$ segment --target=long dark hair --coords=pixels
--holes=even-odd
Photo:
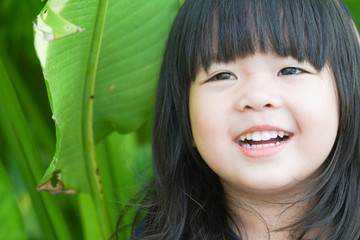
[[[324,164],[322,173],[314,181],[317,185],[307,197],[315,200],[315,206],[300,220],[287,228],[293,233],[296,239],[302,239],[313,227],[321,229],[316,239],[360,239],[360,85],[360,49],[355,27],[346,6],[339,0],[186,0],[178,14],[168,39],[160,75],[155,109],[153,131],[153,156],[154,178],[148,188],[134,224],[135,226],[144,215],[145,229],[141,239],[226,239],[230,237],[231,215],[225,204],[224,191],[218,177],[205,163],[193,145],[192,134],[189,118],[189,87],[200,68],[207,69],[212,62],[227,62],[259,52],[265,53],[271,51],[281,56],[291,56],[300,61],[308,61],[320,71],[326,64],[330,66],[336,81],[340,113],[338,133],[333,149]],[[246,231],[239,226],[240,233],[246,236]]]

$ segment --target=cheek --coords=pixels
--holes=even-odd
[[[297,110],[297,117],[298,115],[297,123],[299,127],[300,134],[304,136],[301,140],[301,144],[299,144],[299,152],[302,148],[303,153],[307,159],[312,159],[319,162],[324,161],[330,152],[334,144],[338,129],[338,121],[339,115],[338,106],[338,102],[334,87],[329,82],[329,85],[311,89],[307,94],[308,98],[305,99]]]
[[[214,137],[213,115],[208,112],[209,111],[204,111],[205,106],[200,106],[196,105],[191,107],[190,115],[190,119],[193,137],[194,139],[195,146],[202,148],[202,146],[208,144],[209,140],[213,139]]]
[[[205,137],[210,135],[216,130],[218,125],[221,125],[221,116],[223,115],[221,112],[221,108],[217,107],[217,102],[206,94],[202,94],[198,92],[192,93],[191,91],[190,95],[189,106],[190,116],[190,120],[192,129],[194,136],[197,135],[203,136]]]
[[[200,153],[204,159],[209,159],[208,153],[214,157],[218,153],[219,149],[223,149],[222,146],[224,142],[224,139],[226,139],[227,129],[226,117],[224,104],[221,104],[218,98],[217,99],[212,96],[210,96],[199,91],[200,92],[191,92],[189,102],[190,120],[192,131],[194,143]]]

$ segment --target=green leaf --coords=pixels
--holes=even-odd
[[[94,205],[93,200],[90,195],[86,194],[79,194],[78,197],[79,205],[79,209],[81,214],[81,218],[82,222],[84,239],[89,240],[96,240],[101,239],[101,231],[99,227],[100,225],[96,218],[96,209]]]
[[[179,7],[178,0],[136,0],[90,0],[86,1],[66,0],[49,0],[38,17],[35,27],[35,47],[42,66],[57,132],[56,152],[48,169],[38,185],[38,190],[46,190],[52,193],[90,193],[93,198],[104,239],[111,233],[110,217],[105,203],[95,150],[95,142],[99,141],[115,130],[122,133],[132,132],[141,126],[150,115],[152,110],[155,86],[163,51],[169,30]]]
[[[35,37],[35,47],[42,66],[48,89],[53,115],[57,128],[57,150],[50,166],[44,177],[39,184],[39,189],[45,189],[54,192],[90,192],[91,184],[97,184],[98,180],[89,180],[97,168],[93,148],[94,143],[105,137],[114,130],[124,133],[130,132],[141,126],[151,113],[154,97],[154,91],[161,60],[162,53],[171,24],[179,8],[177,0],[140,0],[136,1],[122,0],[98,1],[94,0],[84,1],[55,1],[50,0],[41,12],[38,18]],[[62,38],[55,40],[49,40],[44,33],[44,24],[48,28],[48,32],[59,32],[60,28],[68,25],[72,26],[71,34],[62,34]],[[58,183],[55,187],[48,183],[57,179]],[[56,21],[47,21],[50,15],[56,17]],[[85,31],[75,31],[75,29],[85,29]],[[44,13],[48,14],[44,21]]]
[[[139,190],[140,190],[145,179],[149,179],[152,173],[151,162],[151,152],[150,139],[143,141],[139,141],[137,132],[130,133],[125,135],[115,132],[111,134],[103,141],[96,146],[96,151],[99,163],[99,172],[103,185],[103,191],[105,196],[108,201],[108,207],[110,211],[111,218],[113,223],[116,223],[119,213],[119,209],[123,208]],[[140,131],[151,131],[150,127],[145,130],[143,126]],[[123,238],[127,239],[129,236]]]
[[[54,239],[57,237],[63,239],[69,239],[70,235],[67,228],[63,228],[66,225],[61,211],[55,201],[48,195],[40,194],[35,190],[36,182],[40,177],[43,169],[39,150],[35,144],[36,138],[29,126],[17,94],[12,83],[17,81],[14,74],[7,73],[12,68],[8,62],[6,57],[0,52],[0,85],[2,86],[0,89],[0,129],[1,135],[5,140],[5,153],[2,152],[2,156],[13,160],[19,169],[30,196],[39,221],[41,222],[44,232],[44,236],[48,239]]]
[[[139,128],[150,115],[154,101],[155,88],[162,57],[162,52],[165,46],[166,39],[173,20],[178,10],[178,5],[177,0],[142,0],[132,1],[128,0],[118,1],[109,1],[109,5],[99,62],[98,78],[96,83],[95,96],[94,128],[95,132],[95,139],[99,140],[115,129],[121,133],[127,133]]]
[[[360,20],[360,8],[359,1],[357,0],[344,0],[344,2],[348,7],[353,16],[355,22],[359,30]]]
[[[40,16],[38,18],[35,39],[36,50],[42,65],[45,79],[47,84],[49,98],[57,131],[57,141],[56,152],[51,164],[39,184],[39,190],[46,189],[54,193],[63,191],[72,192],[79,189],[89,193],[89,183],[87,177],[84,158],[84,136],[87,132],[86,127],[82,127],[87,118],[88,108],[84,107],[84,104],[90,105],[89,101],[84,101],[84,95],[89,95],[88,85],[92,83],[93,79],[86,73],[89,62],[94,61],[90,57],[91,53],[88,49],[93,46],[92,41],[92,37],[95,31],[86,31],[72,35],[53,41],[48,41],[44,31],[46,27],[55,28],[57,27],[50,25],[54,22],[47,22],[48,25],[44,26]],[[87,21],[80,21],[80,24],[86,26],[87,29],[95,29],[97,5],[97,1],[93,1],[89,5],[93,7],[82,9],[81,14],[87,16]],[[59,14],[59,11],[70,5],[63,1],[53,1],[53,3],[50,0],[41,12],[42,13],[51,8],[54,14]],[[76,41],[78,45],[69,44]],[[54,186],[56,179],[58,179],[58,183]],[[48,28],[48,32],[55,31]],[[79,3],[79,0],[73,3]]]
[[[0,196],[2,196],[0,199],[0,220],[1,224],[0,231],[0,239],[10,239],[8,240],[17,239],[27,239],[21,215],[19,210],[17,206],[15,195],[10,182],[8,178],[7,174],[0,161]]]

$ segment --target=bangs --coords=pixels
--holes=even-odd
[[[335,13],[335,2],[331,0],[314,1],[310,0],[294,0],[290,1],[280,0],[232,0],[224,1],[218,0],[198,1],[194,0],[184,23],[188,22],[184,46],[188,77],[193,80],[201,67],[207,71],[210,65],[215,62],[222,62],[227,63],[253,54],[257,52],[264,53],[272,52],[284,57],[290,56],[301,62],[306,61],[310,62],[317,70],[321,70],[327,61],[332,46],[336,43],[334,27],[330,26],[333,20],[330,12]]]

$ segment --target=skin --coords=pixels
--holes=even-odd
[[[317,71],[309,62],[299,62],[291,57],[283,58],[273,53],[265,54],[257,53],[251,56],[227,64],[217,63],[211,65],[208,72],[201,70],[191,85],[189,102],[190,118],[195,145],[203,158],[212,170],[218,174],[225,190],[229,205],[240,218],[246,215],[245,225],[247,230],[255,233],[254,239],[267,239],[267,228],[258,229],[260,219],[249,211],[241,210],[240,203],[244,203],[261,215],[270,229],[280,227],[291,222],[300,213],[291,211],[287,214],[279,214],[283,209],[277,205],[263,203],[268,202],[286,202],[293,201],[295,194],[308,191],[309,185],[303,185],[304,180],[310,179],[317,175],[321,166],[333,147],[338,128],[338,103],[335,82],[330,69],[325,66],[321,71]],[[241,147],[238,142],[239,136],[244,133],[265,130],[282,130],[290,134],[290,138],[279,146],[257,150],[247,150]],[[282,233],[274,233],[273,239],[281,239],[287,237]]]

